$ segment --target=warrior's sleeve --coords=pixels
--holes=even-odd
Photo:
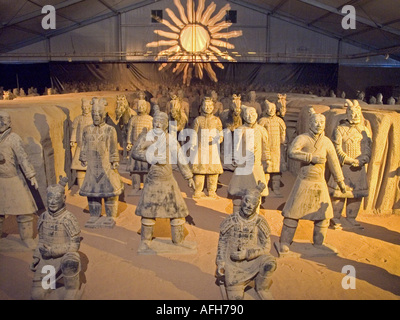
[[[39,249],[43,244],[42,229],[42,227],[45,215],[47,214],[47,211],[46,211],[39,216],[37,224],[38,238],[39,238],[38,243],[34,251],[33,256],[34,258],[38,258],[41,259],[41,255]]]
[[[223,139],[223,128],[222,123],[220,118],[216,116],[216,129],[219,135],[219,143],[222,143]]]
[[[332,136],[332,141],[338,157],[340,164],[343,165],[350,162],[349,161],[350,157],[344,152],[342,147],[343,139],[343,127],[339,126],[335,128],[335,129]]]
[[[13,133],[9,136],[12,140],[12,147],[13,151],[17,158],[19,164],[21,168],[27,179],[29,179],[33,178],[36,174],[34,168],[30,162],[28,158],[28,156],[23,147],[22,140],[19,135]]]
[[[261,160],[263,161],[270,160],[271,158],[271,156],[269,144],[269,139],[268,132],[266,128],[262,126],[260,126],[261,133],[262,147],[262,156]]]
[[[79,157],[79,160],[82,162],[87,162],[88,148],[88,131],[90,127],[88,126],[84,128],[82,135],[82,145]]]
[[[233,221],[232,216],[230,216],[224,220],[221,224],[220,227],[220,231],[218,244],[216,262],[217,266],[222,264],[226,262],[225,261],[227,253],[229,236],[230,232],[229,232],[233,226]]]
[[[147,134],[146,132],[142,132],[139,136],[138,138],[133,145],[131,155],[132,158],[136,160],[147,162],[146,153],[147,148],[145,147],[146,143],[146,138]]]
[[[77,136],[76,138],[77,133],[77,129],[79,121],[80,116],[79,118],[79,116],[75,118],[72,124],[72,130],[70,138],[70,141],[75,142],[77,141]]]
[[[292,142],[289,148],[288,153],[289,158],[290,158],[294,160],[298,160],[306,163],[310,163],[312,159],[312,154],[307,152],[302,151],[303,148],[306,141],[305,139],[306,139],[304,135],[298,135]]]
[[[269,252],[271,243],[270,240],[270,236],[271,232],[270,227],[267,221],[263,216],[259,216],[258,229],[258,236],[261,247],[265,248],[266,252]]]
[[[128,127],[127,132],[127,144],[133,144],[132,139],[130,138],[132,138],[133,122],[134,116],[132,116],[129,120],[127,127]]]
[[[286,125],[283,119],[279,118],[278,119],[280,131],[280,143],[283,144],[287,144],[286,129]]]
[[[110,143],[109,150],[110,154],[109,155],[110,163],[119,162],[118,143],[117,134],[116,129],[110,126],[109,129],[109,133],[110,137],[109,142]]]
[[[191,140],[192,147],[198,145],[200,137],[200,131],[199,133],[200,126],[199,121],[199,117],[198,117],[196,118],[195,119],[193,125],[194,136]]]
[[[70,238],[70,242],[68,250],[68,252],[75,252],[79,250],[81,238],[80,240],[80,228],[79,223],[76,218],[72,213],[68,212],[68,214],[65,219],[64,217],[63,224]]]
[[[326,137],[324,142],[326,147],[327,155],[327,161],[330,171],[334,178],[335,182],[345,181],[344,180],[344,178],[339,159],[334,146],[330,139]]]
[[[189,163],[182,150],[179,143],[175,138],[170,135],[169,139],[175,139],[175,148],[177,149],[175,154],[177,154],[177,159],[178,167],[183,177],[187,180],[191,178],[193,178],[193,173],[190,167]],[[175,151],[176,150],[172,151],[175,152]]]

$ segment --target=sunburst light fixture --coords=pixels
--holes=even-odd
[[[235,49],[234,45],[228,42],[228,39],[238,37],[242,35],[242,31],[219,32],[228,28],[233,24],[224,20],[227,11],[231,8],[229,4],[225,5],[216,15],[212,16],[216,9],[216,5],[213,1],[206,9],[205,4],[205,0],[199,0],[197,10],[195,10],[195,5],[194,0],[187,0],[187,6],[186,11],[179,0],[173,0],[179,12],[179,18],[170,8],[164,9],[173,23],[165,19],[158,19],[158,21],[170,29],[173,32],[168,32],[161,30],[154,30],[157,35],[170,39],[152,42],[145,45],[148,47],[156,47],[169,46],[169,48],[158,53],[155,61],[168,61],[161,64],[158,70],[162,70],[173,63],[177,63],[172,72],[179,74],[183,72],[183,83],[189,85],[194,72],[195,76],[200,79],[203,79],[204,69],[210,78],[214,83],[218,81],[216,74],[212,67],[214,65],[224,70],[221,58],[231,62],[237,62],[227,52],[228,49]],[[223,53],[219,48],[227,50]]]

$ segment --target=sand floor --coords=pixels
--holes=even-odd
[[[119,214],[114,229],[86,229],[84,225],[89,216],[86,198],[77,195],[77,185],[67,192],[67,209],[75,214],[80,223],[82,240],[80,250],[82,264],[84,289],[81,300],[223,300],[215,279],[215,263],[220,223],[232,210],[232,202],[226,198],[228,185],[232,172],[226,171],[220,178],[218,193],[222,199],[195,201],[191,199],[192,193],[179,173],[174,172],[189,209],[190,215],[185,226],[187,234],[186,240],[197,242],[197,254],[138,255],[137,251],[140,241],[140,218],[134,214],[139,197],[126,195],[120,199]],[[311,257],[304,253],[311,245],[313,224],[308,221],[301,221],[296,232],[292,249],[300,256],[278,258],[278,266],[273,276],[272,295],[279,300],[353,300],[357,299],[380,300],[400,300],[400,215],[378,216],[364,212],[358,218],[365,230],[348,229],[338,230],[329,229],[325,242],[339,250],[337,256]],[[15,218],[10,216],[5,220],[1,244],[14,242],[16,250],[8,251],[4,248],[0,252],[0,300],[29,300],[33,273],[29,269],[33,253],[18,246],[18,230]],[[296,177],[287,171],[282,177],[284,198],[266,197],[261,207],[261,212],[269,222],[272,232],[271,243],[279,239],[283,219],[280,213]],[[346,274],[342,272],[343,266],[353,266],[356,273],[355,289],[343,289],[342,281]],[[169,223],[164,220],[157,220],[155,236],[161,238],[170,238]],[[129,190],[129,175],[121,169],[121,173],[126,183],[126,194]],[[246,294],[246,299],[258,299],[250,288]],[[270,253],[277,257],[273,244]]]

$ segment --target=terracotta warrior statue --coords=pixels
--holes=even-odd
[[[103,98],[94,97],[91,102],[92,106],[92,114],[93,124],[84,128],[82,139],[82,147],[80,156],[80,160],[83,167],[87,167],[85,178],[79,192],[80,195],[88,197],[90,217],[85,226],[89,228],[109,227],[113,227],[115,223],[114,219],[117,215],[118,207],[118,197],[123,191],[123,184],[117,169],[119,166],[119,159],[117,135],[115,128],[105,123],[106,115],[105,107],[108,102]],[[102,204],[102,199],[104,199],[105,205],[106,217],[101,218]]]
[[[218,117],[222,114],[223,110],[223,106],[222,102],[219,101],[218,95],[217,91],[213,90],[212,89],[211,96],[212,101],[213,99],[214,106],[213,115]]]
[[[134,116],[138,113],[136,111],[130,108],[129,103],[125,95],[121,94],[122,95],[117,95],[117,100],[115,112],[115,117],[117,125],[116,129],[118,130],[117,133],[118,141],[123,150],[122,156],[125,161],[128,157],[128,150],[126,149],[127,145],[128,128],[128,124],[132,116]]]
[[[47,211],[43,212],[38,221],[38,229],[39,241],[33,256],[33,261],[30,266],[31,270],[35,272],[32,285],[31,296],[33,300],[44,300],[51,289],[45,289],[42,284],[43,277],[48,274],[48,266],[53,266],[56,273],[54,281],[63,278],[65,290],[64,300],[70,300],[77,299],[77,295],[79,291],[80,283],[81,260],[78,252],[81,240],[79,223],[74,215],[66,209],[65,200],[65,187],[68,181],[68,178],[61,178],[59,184],[52,185],[47,188]],[[54,290],[56,288],[54,283]],[[47,267],[47,269],[42,268]]]
[[[4,219],[6,215],[16,216],[20,237],[24,244],[29,248],[34,249],[36,244],[33,238],[33,225],[34,215],[37,211],[37,207],[30,190],[25,180],[24,176],[28,179],[34,188],[38,190],[38,185],[34,168],[30,162],[28,156],[23,147],[23,143],[21,137],[12,131],[10,115],[5,111],[0,111],[0,237],[2,232]]]
[[[262,115],[262,108],[259,102],[257,102],[256,97],[257,99],[256,91],[250,91],[248,95],[248,100],[244,102],[243,102],[246,106],[255,108],[259,119]]]
[[[257,113],[255,108],[243,106],[243,125],[236,129],[239,134],[239,138],[234,139],[234,146],[235,150],[234,157],[234,164],[236,167],[228,186],[228,195],[233,199],[234,209],[240,203],[234,200],[243,197],[249,189],[256,188],[258,180],[267,185],[265,173],[271,165],[271,155],[268,141],[269,139],[267,130],[262,126],[257,123]],[[268,188],[264,188],[261,194],[262,198],[269,195]]]
[[[234,166],[232,165],[233,157],[229,157],[233,155],[233,143],[234,133],[235,129],[242,125],[242,108],[241,95],[233,94],[229,103],[229,108],[224,110],[220,116],[224,131],[226,135],[230,134],[231,143],[227,140],[222,143],[221,148],[221,157],[224,170],[234,171]],[[232,150],[229,151],[229,146],[232,145]],[[226,157],[226,152],[228,154]]]
[[[132,145],[136,143],[140,135],[140,134],[149,132],[153,127],[153,118],[148,113],[148,107],[145,100],[138,100],[137,109],[138,114],[130,119],[128,126],[127,143],[127,150],[131,152]],[[143,181],[144,183],[149,167],[147,161],[140,161],[133,158],[129,157],[127,168],[131,175],[132,179],[132,195],[136,195],[140,188],[141,176],[143,176]]]
[[[174,126],[174,130],[179,134],[186,126],[188,123],[188,117],[183,106],[183,102],[182,98],[175,95],[173,95],[170,102],[169,103],[169,109],[168,113],[170,122],[171,121],[175,121],[176,122],[176,126]]]
[[[145,251],[151,249],[154,226],[156,222],[156,218],[166,218],[170,219],[172,239],[172,243],[181,246],[185,246],[184,235],[184,231],[185,217],[188,216],[188,208],[181,194],[180,189],[173,175],[172,166],[172,156],[176,156],[176,162],[181,173],[188,183],[189,187],[194,188],[193,174],[180,148],[180,145],[174,136],[168,133],[168,116],[165,112],[160,112],[156,106],[153,121],[153,129],[147,133],[142,132],[137,142],[133,147],[131,157],[138,161],[146,161],[151,164],[135,214],[141,217],[141,243],[138,251]]]
[[[286,131],[286,125],[283,119],[276,115],[276,107],[275,103],[272,103],[265,99],[266,110],[265,111],[265,117],[261,118],[258,123],[266,129],[268,133],[268,141],[271,157],[271,165],[268,167],[266,177],[267,183],[269,179],[271,179],[272,185],[272,190],[276,197],[283,197],[280,191],[281,177],[282,172],[286,170],[287,166],[286,161],[287,144]]]
[[[207,185],[208,197],[215,199],[219,198],[216,193],[218,180],[218,176],[223,173],[223,170],[220,158],[219,150],[219,146],[223,140],[222,124],[220,118],[213,115],[214,103],[210,97],[206,97],[203,101],[202,107],[202,115],[198,117],[194,120],[193,129],[197,136],[193,141],[192,149],[195,149],[194,162],[192,165],[192,170],[194,175],[195,187],[195,191],[193,197],[195,199],[203,198],[205,195],[203,191],[206,177],[207,179]]]
[[[146,113],[149,114],[151,113],[151,104],[146,99],[146,95],[144,91],[139,91],[138,93],[138,97],[139,98],[135,99],[133,106],[133,110],[136,112],[138,112],[138,105],[139,101],[143,101],[140,103],[145,104],[146,104]]]
[[[242,104],[241,99],[241,95],[232,94],[232,98],[231,103],[229,109],[225,109],[220,116],[221,121],[224,129],[226,128],[233,132],[235,129],[242,125],[241,108]]]
[[[335,129],[332,138],[343,172],[346,186],[350,187],[343,194],[339,189],[333,178],[330,179],[328,183],[330,193],[332,198],[333,212],[334,216],[331,220],[331,224],[334,229],[341,229],[341,225],[340,220],[343,210],[346,204],[346,219],[353,227],[363,228],[356,220],[358,214],[361,206],[362,198],[368,196],[367,164],[370,162],[372,154],[372,135],[370,130],[368,121],[363,118],[361,107],[357,100],[346,100],[346,119],[342,120]]]
[[[79,188],[81,187],[85,176],[86,171],[86,167],[82,167],[81,163],[79,159],[82,146],[82,138],[83,130],[86,126],[94,124],[93,123],[91,112],[92,106],[89,99],[82,98],[81,102],[82,114],[75,118],[72,125],[72,131],[70,139],[70,143],[71,149],[73,156],[71,167],[72,170],[76,170],[77,176],[77,183]]]
[[[218,278],[222,278],[226,291],[228,300],[243,300],[245,287],[253,280],[255,281],[255,287],[256,291],[262,300],[269,300],[273,298],[269,290],[272,283],[272,276],[277,266],[276,260],[270,253],[271,244],[270,237],[271,232],[267,220],[257,212],[260,202],[262,190],[266,187],[264,183],[259,182],[255,188],[249,188],[241,201],[240,210],[231,214],[221,223],[216,262],[217,266],[216,274]]]
[[[336,254],[336,250],[324,244],[330,219],[333,218],[333,210],[327,186],[324,175],[326,162],[335,181],[338,185],[342,193],[346,192],[343,174],[340,165],[334,146],[330,139],[326,137],[324,133],[325,125],[325,116],[321,114],[316,114],[312,108],[310,110],[310,120],[309,131],[296,137],[293,141],[288,152],[289,158],[302,162],[302,166],[297,178],[282,212],[284,218],[279,243],[274,243],[280,256],[289,253],[289,247],[293,240],[294,235],[300,219],[310,220],[314,222],[313,241],[314,250],[322,254]]]

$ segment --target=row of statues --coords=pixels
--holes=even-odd
[[[367,121],[363,118],[360,105],[356,100],[346,102],[346,116],[337,126],[331,139],[325,136],[325,117],[310,110],[309,131],[296,137],[288,148],[285,133],[285,122],[276,115],[276,105],[266,100],[267,116],[260,119],[255,108],[242,105],[238,95],[234,95],[227,115],[214,116],[214,103],[211,97],[205,98],[202,105],[202,114],[194,119],[192,130],[187,149],[179,137],[177,127],[169,126],[173,116],[154,108],[153,117],[149,115],[149,106],[144,99],[139,100],[132,116],[128,116],[125,147],[129,154],[128,168],[132,174],[144,174],[144,184],[135,213],[141,217],[141,240],[138,253],[152,248],[154,226],[158,217],[170,219],[172,243],[179,247],[193,249],[193,244],[184,240],[184,224],[189,212],[173,174],[173,165],[176,164],[189,187],[193,189],[193,199],[205,198],[204,185],[207,180],[207,199],[216,199],[218,176],[224,172],[224,160],[231,158],[233,174],[227,190],[234,203],[233,212],[221,223],[217,259],[217,274],[223,281],[229,299],[243,299],[244,289],[250,280],[255,280],[256,290],[262,299],[270,298],[271,277],[277,265],[275,259],[270,253],[270,229],[267,221],[259,212],[260,204],[268,194],[268,182],[271,176],[273,193],[279,196],[280,175],[284,168],[287,157],[303,164],[282,212],[283,225],[279,241],[274,245],[280,256],[288,254],[299,220],[304,219],[314,221],[313,247],[323,253],[332,253],[332,248],[324,244],[329,224],[339,230],[341,213],[346,205],[346,218],[354,227],[361,227],[356,220],[362,198],[368,195],[366,167],[371,158],[372,140]],[[0,199],[0,227],[6,215],[16,215],[22,241],[30,248],[35,249],[31,269],[36,271],[32,288],[32,299],[43,299],[46,293],[40,285],[42,264],[52,265],[63,275],[67,299],[76,297],[79,285],[80,260],[79,256],[80,228],[74,216],[65,207],[65,179],[47,188],[47,211],[40,216],[38,223],[39,243],[34,243],[32,220],[37,208],[21,171],[34,187],[38,187],[34,170],[23,148],[21,138],[11,131],[11,120],[8,113],[0,111],[0,190],[7,196]],[[118,198],[125,189],[118,170],[122,156],[118,152],[117,128],[107,123],[106,98],[94,98],[89,101],[82,99],[82,115],[74,120],[71,146],[74,150],[73,167],[78,173],[79,194],[88,198],[90,217],[84,227],[91,228],[113,228],[118,210]],[[327,163],[332,176],[327,184],[324,175]],[[138,176],[132,178],[132,186],[138,188]],[[225,143],[223,155],[214,150]],[[201,153],[206,153],[208,161],[203,162]],[[101,215],[103,200],[106,216]],[[241,143],[228,144],[236,139]],[[206,140],[201,134],[207,130]]]

